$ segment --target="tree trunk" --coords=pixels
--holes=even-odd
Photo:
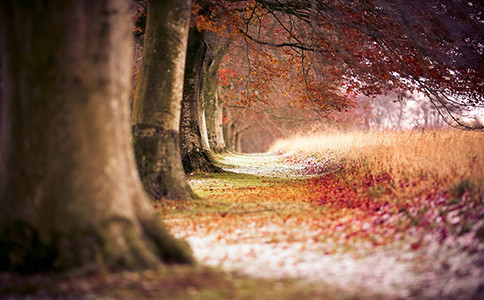
[[[140,175],[145,188],[153,198],[184,199],[189,199],[192,193],[183,169],[179,147],[179,132],[181,103],[183,92],[183,82],[189,23],[191,11],[191,0],[176,1],[172,0],[149,0],[148,5],[148,11],[144,54],[142,67],[135,95],[132,123],[133,142]]]
[[[203,62],[206,51],[206,49],[203,43],[202,33],[195,28],[191,28],[188,40],[188,47],[185,71],[184,88],[182,106],[180,130],[181,134],[181,141],[180,145],[184,170],[188,173],[197,172],[222,172],[222,169],[214,165],[212,155],[209,149],[204,149],[202,142],[202,134],[200,122],[200,101],[201,85],[203,73]]]
[[[192,258],[185,244],[173,239],[159,222],[144,192],[136,170],[136,165],[129,138],[129,108],[128,103],[132,53],[132,31],[131,2],[127,0],[109,0],[89,1],[85,0],[15,1],[0,2],[3,41],[2,58],[4,89],[4,106],[1,162],[0,167],[0,269],[21,272],[32,272],[55,269],[97,270],[102,269],[114,270],[158,267],[164,261],[191,262]]]
[[[198,112],[200,131],[201,137],[201,141],[202,149],[206,151],[211,151],[211,149],[209,143],[207,130],[206,121],[206,115],[205,113],[203,97],[200,97]]]
[[[234,122],[231,118],[230,111],[226,108],[224,108],[224,112],[226,116],[227,120],[223,125],[223,129],[224,141],[225,141],[227,150],[231,151],[235,151],[235,124]]]
[[[241,131],[237,131],[235,134],[235,152],[242,153],[242,133]]]
[[[219,75],[218,71],[223,58],[227,51],[231,40],[221,37],[214,33],[205,31],[203,34],[203,42],[205,46],[206,52],[203,63],[203,67],[202,90],[201,94],[206,125],[207,136],[210,149],[217,153],[224,152],[226,148],[223,136],[222,121],[222,104],[218,96],[218,87]]]
[[[208,106],[212,108],[207,108],[207,110],[213,109],[213,112],[210,112],[210,117],[208,122],[207,120],[207,131],[211,133],[208,136],[210,145],[214,152],[219,153],[227,151],[227,147],[225,143],[223,131],[223,103],[218,96],[218,91],[213,103]]]

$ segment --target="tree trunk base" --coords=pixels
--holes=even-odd
[[[223,173],[226,171],[221,168],[215,165],[214,160],[211,153],[207,151],[201,150],[202,151],[195,152],[193,151],[182,158],[182,161],[184,169],[187,174],[194,173]]]
[[[55,238],[49,242],[42,241],[40,237],[43,233],[28,222],[18,220],[12,221],[5,225],[0,235],[0,270],[25,274],[47,271],[63,271],[68,270],[80,273],[86,273],[104,270],[112,271],[146,269],[156,269],[167,263],[194,264],[190,248],[186,242],[175,239],[154,220],[139,220],[135,223],[127,218],[118,217],[107,220],[96,229],[54,234]]]
[[[179,150],[178,132],[166,130],[159,126],[137,124],[132,127],[132,134],[136,160],[138,165],[138,170],[145,189],[152,198],[157,199],[164,199],[187,200],[193,198],[194,194],[188,184],[186,175],[183,171],[181,164],[181,158]]]
[[[216,146],[212,145],[210,149],[215,153],[218,154],[222,154],[227,152],[227,151],[226,147],[220,146]]]

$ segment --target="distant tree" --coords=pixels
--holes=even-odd
[[[56,269],[98,270],[103,269],[114,270],[158,267],[164,261],[191,263],[193,259],[186,246],[169,235],[157,218],[150,204],[137,174],[135,161],[129,138],[129,111],[128,102],[132,53],[132,13],[130,0],[57,0],[39,1],[1,1],[0,6],[3,82],[3,125],[0,171],[0,270],[31,272]],[[168,21],[160,18],[161,23]]]

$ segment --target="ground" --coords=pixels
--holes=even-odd
[[[314,161],[310,158],[293,164],[285,155],[245,155],[229,154],[219,157],[220,161],[230,173],[191,175],[190,182],[194,189],[203,199],[182,207],[162,206],[166,213],[165,222],[178,237],[185,238],[192,246],[198,260],[204,264],[261,278],[291,278],[317,286],[329,286],[339,289],[342,294],[383,298],[478,298],[478,291],[484,287],[483,243],[468,235],[450,235],[445,239],[435,236],[435,232],[424,228],[405,223],[405,218],[400,215],[392,215],[385,205],[370,208],[371,212],[347,201],[342,205],[320,204],[329,192],[319,186],[332,183],[320,180],[335,169],[325,160]],[[363,201],[367,198],[358,198],[354,201]],[[379,198],[371,198],[374,203]]]
[[[386,198],[390,193],[380,189],[384,184],[365,183],[366,190],[352,189],[338,185],[338,160],[330,154],[325,158],[299,157],[295,154],[271,154],[251,155],[226,154],[218,156],[219,165],[228,172],[219,174],[191,174],[188,181],[200,198],[190,202],[168,201],[156,201],[153,205],[173,234],[188,241],[199,263],[197,267],[168,266],[161,271],[126,272],[115,274],[76,275],[42,274],[27,277],[0,273],[0,298],[5,299],[230,299],[360,299],[364,298],[393,299],[407,298],[422,299],[484,299],[484,243],[477,238],[475,227],[481,222],[464,232],[442,234],[442,228],[434,218],[423,225],[429,217],[422,212],[428,210],[417,201],[404,209]],[[445,215],[445,225],[454,222],[462,214],[453,213],[455,207],[446,202],[452,211]],[[418,208],[421,220],[411,216],[413,208]],[[441,194],[435,201],[447,201]],[[351,194],[357,190],[366,197]],[[434,203],[430,200],[421,203]]]

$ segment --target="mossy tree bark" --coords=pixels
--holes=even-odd
[[[203,146],[201,126],[206,125],[201,123],[201,113],[203,112],[201,102],[202,79],[204,75],[203,72],[203,63],[206,52],[206,46],[203,42],[203,34],[196,29],[191,27],[188,40],[188,47],[185,71],[184,87],[182,105],[180,130],[181,136],[181,140],[180,144],[182,157],[182,161],[185,172],[189,173],[196,172],[222,172],[223,170],[215,165],[211,151]]]
[[[226,151],[226,146],[224,141],[222,123],[223,112],[222,111],[222,104],[218,96],[218,89],[219,75],[218,71],[223,58],[228,50],[230,43],[230,39],[224,38],[215,33],[205,31],[203,34],[203,42],[205,46],[206,52],[203,63],[203,67],[202,90],[201,94],[206,126],[208,143],[211,150],[217,153]]]
[[[30,272],[57,269],[97,270],[102,269],[115,270],[160,267],[164,261],[191,263],[193,259],[186,245],[176,240],[162,227],[151,206],[140,182],[129,137],[129,107],[128,103],[132,53],[132,31],[131,2],[127,0],[90,0],[13,1],[0,2],[2,39],[2,63],[4,86],[3,96],[4,106],[1,163],[0,168],[0,270]]]
[[[181,103],[183,92],[184,73],[189,24],[191,12],[191,0],[178,1],[174,0],[149,0],[148,5],[148,11],[143,62],[135,95],[132,123],[132,132],[136,159],[140,175],[145,188],[153,198],[179,199],[183,200],[191,198],[192,193],[183,169],[179,147],[179,131]]]

